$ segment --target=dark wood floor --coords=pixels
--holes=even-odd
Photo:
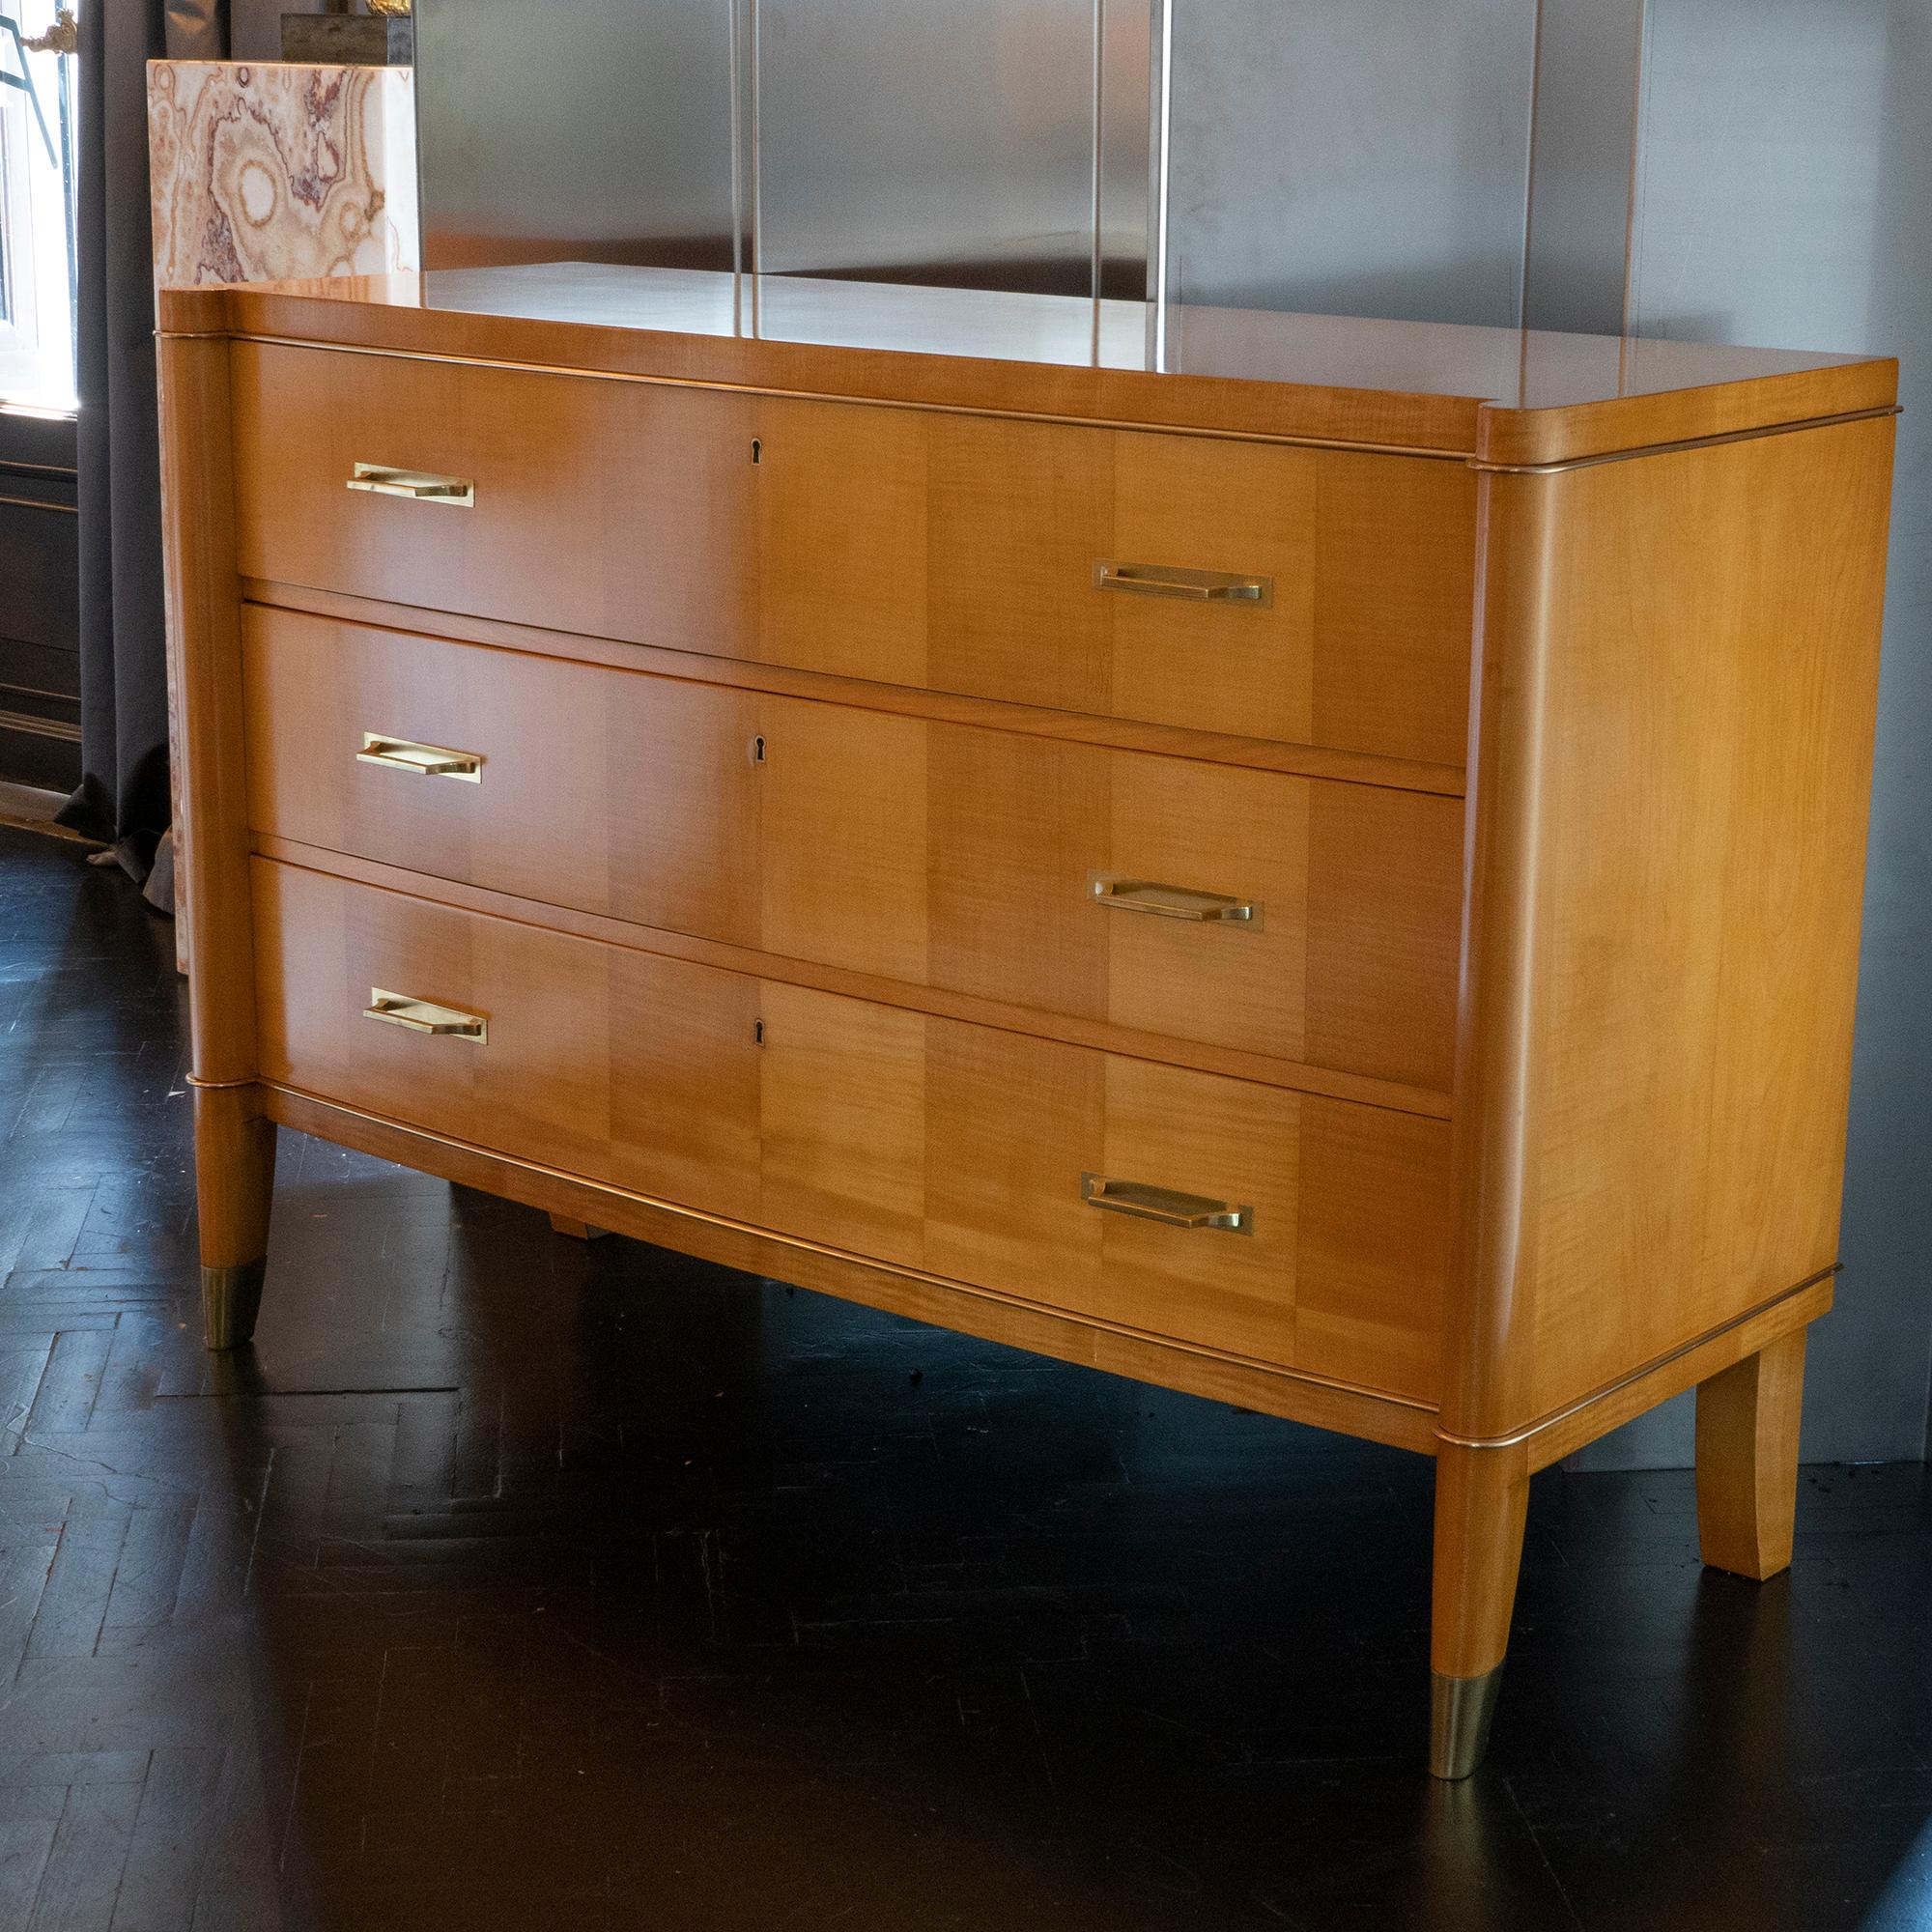
[[[1810,1932],[1932,1924],[1932,1510],[1919,1467],[1806,1471],[1795,1573],[1763,1590],[1698,1570],[1688,1477],[1539,1478],[1510,1676],[1490,1768],[1461,1788],[1420,1775],[1430,1473],[1420,1461],[1029,1358],[616,1241],[574,1245],[532,1213],[293,1138],[286,1143],[267,1310],[253,1356],[215,1362],[199,1349],[181,1003],[168,928],[68,845],[0,830],[0,1932],[23,1928],[837,1928],[837,1932],[1175,1932],[1241,1927]]]

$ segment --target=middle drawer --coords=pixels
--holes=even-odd
[[[969,726],[376,629],[251,605],[243,634],[250,817],[256,831],[463,883],[847,971],[1442,1091],[1450,1084],[1461,892],[1461,801]]]

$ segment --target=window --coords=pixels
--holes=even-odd
[[[0,402],[64,411],[74,405],[75,251],[73,14],[55,0],[0,0]]]

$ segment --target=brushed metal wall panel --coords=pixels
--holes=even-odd
[[[1635,152],[1639,68],[1645,0],[1542,0],[1524,290],[1524,322],[1533,328],[1620,334],[1626,327],[1627,257]]]
[[[1932,1264],[1932,795],[1923,738],[1932,710],[1932,10],[1927,0],[1651,0],[1632,285],[1634,321],[1642,335],[1899,355],[1903,395],[1853,1091],[1841,1276],[1836,1311],[1812,1330],[1803,1453],[1811,1460],[1916,1459],[1925,1451]],[[1592,1465],[1650,1467],[1690,1462],[1691,1415],[1687,1402],[1648,1416],[1589,1453]]]
[[[1161,8],[1156,0],[1103,0],[1100,8],[1101,64],[1099,106],[1100,243],[1102,270],[1099,294],[1112,298],[1145,300],[1151,293],[1149,270],[1152,213],[1152,103],[1151,92],[1154,74],[1153,32]]]
[[[734,134],[731,0],[415,0],[424,263],[430,269],[497,262],[587,260],[730,270],[734,265]]]
[[[807,272],[1086,294],[1092,293],[1095,114],[1095,0],[762,0],[758,10],[759,265],[766,272]]]
[[[1520,314],[1537,13],[1535,0],[1173,0],[1173,59],[1169,200],[1169,293],[1176,300],[1390,318],[1516,326]]]
[[[1090,295],[1101,270],[1108,294],[1145,293],[1150,179],[1150,0],[416,0],[425,262],[434,268],[511,261],[577,259],[914,280]]]

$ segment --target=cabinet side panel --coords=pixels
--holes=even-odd
[[[1463,1193],[1477,1360],[1463,1378],[1473,1434],[1516,1430],[1638,1370],[1833,1265],[1836,1253],[1891,460],[1891,423],[1881,419],[1540,476],[1494,478],[1487,649],[1502,660],[1479,788],[1516,803],[1502,859],[1512,874],[1479,893],[1468,1098],[1514,1132],[1471,1134],[1471,1144],[1510,1141],[1515,1161],[1475,1175]],[[1484,959],[1512,962],[1506,997],[1481,983]]]
[[[167,643],[176,756],[176,844],[190,985],[193,1073],[203,1082],[225,1086],[251,1080],[257,1067],[249,897],[245,763],[230,421],[230,344],[219,337],[162,335],[158,341],[163,539],[166,558]]]

